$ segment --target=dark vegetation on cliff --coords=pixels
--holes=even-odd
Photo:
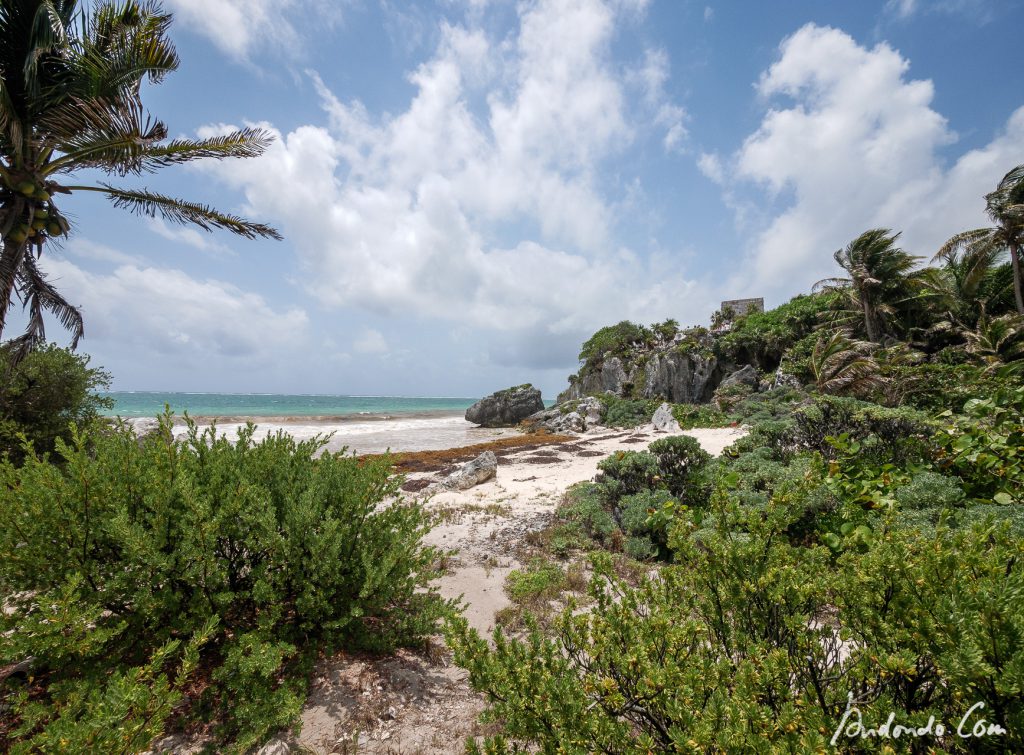
[[[521,618],[525,636],[496,632],[490,645],[456,617],[446,628],[457,659],[491,703],[486,716],[501,732],[469,746],[471,752],[741,752],[1016,752],[1024,749],[1024,328],[1014,281],[1013,216],[1024,200],[1024,167],[1004,178],[1020,188],[1016,209],[994,220],[1002,230],[962,233],[937,253],[934,267],[919,268],[888,230],[868,231],[834,256],[845,274],[773,310],[731,319],[716,316],[712,330],[621,324],[600,330],[580,351],[581,367],[564,399],[597,393],[619,425],[643,423],[661,400],[675,401],[678,382],[659,382],[652,361],[682,366],[718,381],[745,364],[760,371],[759,383],[711,388],[712,405],[676,405],[676,417],[710,425],[741,423],[749,432],[717,458],[709,460],[688,437],[663,437],[645,450],[619,452],[601,463],[598,479],[571,487],[541,541],[554,559],[585,558],[593,575],[582,603],[563,597],[564,613]],[[898,739],[862,736],[890,720],[914,730]]]

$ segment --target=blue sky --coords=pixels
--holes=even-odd
[[[76,196],[63,204],[78,222],[75,238],[45,258],[50,276],[84,312],[87,336],[80,347],[114,374],[116,389],[475,396],[529,380],[551,397],[564,387],[581,342],[598,327],[622,320],[706,323],[721,299],[760,294],[773,306],[834,272],[831,253],[869,227],[901,229],[906,250],[927,257],[952,233],[984,224],[982,195],[1024,157],[1023,3],[979,0],[733,3],[674,0],[442,0],[411,4],[392,0],[164,0],[176,18],[172,33],[182,58],[182,68],[144,98],[175,134],[208,134],[255,123],[275,133],[275,145],[260,159],[196,165],[147,177],[143,185],[239,212],[280,228],[286,240],[251,242],[164,225],[118,212],[92,196]]]

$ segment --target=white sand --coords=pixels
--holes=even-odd
[[[506,575],[520,564],[515,557],[527,533],[545,528],[568,486],[595,477],[598,461],[619,450],[644,450],[651,441],[667,435],[646,427],[631,431],[600,429],[584,434],[571,443],[512,452],[499,460],[497,477],[465,491],[441,493],[427,499],[426,507],[442,516],[442,522],[427,536],[427,543],[455,552],[451,570],[438,582],[441,593],[448,597],[462,597],[470,624],[484,634],[493,631],[495,614],[509,603],[502,588]],[[355,731],[360,753],[441,753],[462,752],[464,738],[479,733],[475,719],[484,706],[481,697],[470,689],[464,671],[450,665],[441,649],[430,657],[404,652],[382,659],[337,657],[323,663],[303,714],[303,728],[297,743],[315,753],[346,751]],[[686,431],[714,456],[744,434],[741,430],[729,428]],[[437,479],[436,475],[420,474],[409,477]]]

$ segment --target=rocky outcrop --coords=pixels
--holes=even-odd
[[[652,423],[656,431],[661,431],[676,434],[682,432],[682,429],[672,412],[672,406],[667,402],[661,404],[655,412],[652,419]]]
[[[749,387],[753,391],[758,391],[760,382],[757,370],[752,365],[746,365],[743,367],[734,371],[724,378],[719,385],[719,389],[723,389],[741,385]]]
[[[710,400],[719,382],[728,369],[713,356],[673,350],[650,353],[630,365],[617,357],[608,358],[598,370],[581,373],[569,388],[558,396],[558,404],[607,392],[620,397],[660,398],[676,403],[705,403]]]
[[[642,397],[651,399],[662,398],[674,403],[704,403],[709,401],[723,373],[722,367],[715,357],[677,351],[651,354],[645,366],[645,375]]]
[[[582,432],[599,425],[603,409],[603,404],[598,398],[591,396],[578,401],[574,406],[568,407],[564,404],[538,412],[527,418],[523,421],[535,430],[543,429],[553,433]]]
[[[785,372],[780,367],[774,374],[773,378],[770,384],[770,389],[773,390],[780,388],[791,388],[800,389],[802,386],[799,380],[795,376]]]
[[[446,490],[465,490],[490,479],[496,476],[498,462],[495,454],[491,451],[486,451],[475,459],[465,464],[459,469],[447,476],[442,482],[432,485],[427,488],[428,493]]]
[[[467,409],[464,419],[485,427],[511,427],[533,414],[544,409],[544,406],[540,391],[529,384],[526,384],[497,392],[480,400]]]

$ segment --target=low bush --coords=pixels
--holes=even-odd
[[[711,456],[702,449],[698,441],[690,436],[671,436],[656,440],[649,445],[649,452],[656,458],[660,474],[660,482],[677,497],[682,497],[688,501],[703,497],[692,489],[695,475],[710,462]]]
[[[673,404],[672,409],[673,416],[682,429],[705,428],[716,428],[729,426],[734,420],[711,404]]]
[[[22,434],[40,454],[52,453],[57,439],[70,440],[69,429],[71,422],[83,427],[98,417],[100,411],[113,405],[112,400],[99,394],[110,386],[110,375],[102,369],[89,367],[89,358],[51,344],[36,349],[15,365],[13,361],[14,347],[9,343],[0,347],[0,458],[6,455],[17,464],[23,459]]]
[[[965,404],[963,414],[946,413],[941,417],[943,424],[936,438],[940,448],[937,455],[940,466],[949,473],[962,478],[968,497],[984,503],[994,500],[998,503],[1024,503],[1024,387],[1009,387],[997,392],[987,399],[972,399]]]
[[[624,496],[638,493],[644,490],[665,486],[658,457],[646,451],[619,451],[598,463],[599,474],[598,481],[604,485],[613,501]]]
[[[631,428],[650,422],[660,402],[655,400],[618,398],[610,395],[600,397],[603,403],[602,424],[611,427]]]
[[[204,639],[205,692],[191,711],[205,710],[219,721],[221,739],[242,751],[273,730],[294,723],[303,698],[308,662],[333,647],[383,649],[422,642],[447,606],[428,585],[438,553],[420,543],[430,524],[419,506],[389,501],[399,490],[386,459],[365,462],[329,452],[315,459],[325,440],[296,441],[279,433],[255,444],[251,425],[233,442],[190,424],[184,441],[173,440],[169,414],[160,419],[160,431],[140,439],[128,428],[74,430],[71,445],[56,441],[57,464],[29,452],[20,468],[8,462],[0,464],[0,591],[11,597],[0,621],[0,633],[16,629],[20,641],[0,648],[0,665],[34,656],[36,685],[29,701],[25,688],[8,679],[25,748],[42,748],[50,730],[66,718],[68,689],[76,701],[110,696],[111,679],[120,679],[140,701],[125,724],[153,733],[148,696],[166,698],[168,681],[154,671],[154,658],[162,670],[179,644]],[[24,632],[27,626],[39,626],[55,604],[67,606],[68,614],[44,632]],[[170,687],[179,691],[190,666],[186,663]]]
[[[535,748],[545,752],[762,752],[877,751],[878,740],[848,736],[852,704],[865,728],[881,726],[893,712],[896,723],[917,728],[940,721],[951,735],[965,718],[969,732],[981,719],[1002,729],[976,738],[928,736],[886,742],[897,748],[933,747],[945,750],[1020,751],[1024,746],[1024,705],[1019,694],[1024,666],[1024,603],[1016,598],[1024,588],[1024,546],[1005,526],[949,531],[941,523],[934,538],[889,527],[867,552],[848,551],[837,559],[826,548],[794,546],[782,535],[793,522],[785,506],[773,505],[756,516],[739,520],[723,500],[699,544],[690,536],[694,525],[683,516],[672,542],[677,561],[632,588],[614,575],[606,558],[594,558],[593,609],[580,613],[571,606],[554,622],[554,637],[535,633],[520,642],[496,632],[491,645],[459,619],[450,620],[446,632],[457,662],[469,671],[472,684],[489,697],[486,719],[500,726],[499,734],[468,744],[470,752],[506,753]]]

